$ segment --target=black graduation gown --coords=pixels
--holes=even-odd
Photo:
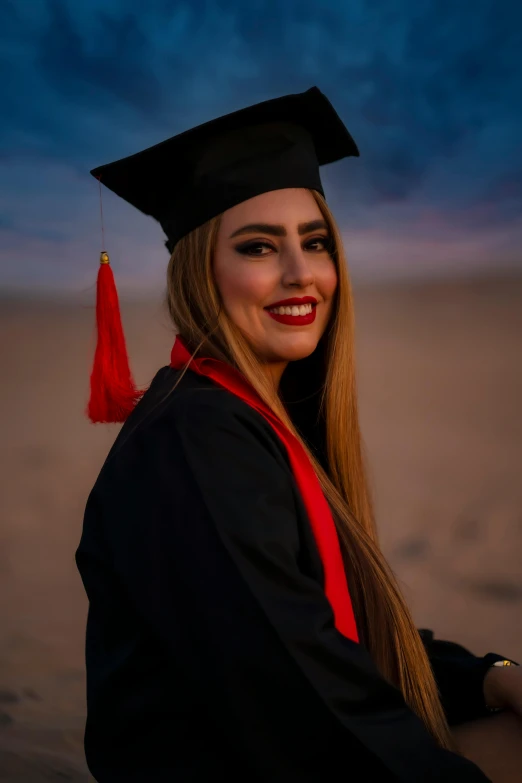
[[[366,649],[336,632],[331,609],[322,589],[322,565],[307,517],[282,444],[264,418],[228,391],[189,371],[174,392],[167,396],[180,373],[165,366],[121,430],[89,496],[76,561],[89,601],[86,638],[87,710],[85,750],[89,769],[99,783],[196,783],[240,780],[264,783],[320,783],[338,775],[348,781],[453,781],[477,783],[488,779],[471,763],[437,746],[397,690],[380,676]],[[447,714],[453,722],[485,714],[481,683],[486,669],[498,657],[446,656],[432,649],[431,658]]]

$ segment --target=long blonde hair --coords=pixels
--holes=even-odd
[[[310,190],[328,226],[333,241],[332,253],[336,262],[338,281],[329,327],[319,345],[324,354],[321,404],[326,430],[327,470],[323,466],[295,426],[281,398],[276,392],[254,349],[224,310],[212,271],[212,263],[221,216],[217,216],[181,239],[176,245],[170,259],[167,276],[167,306],[174,325],[192,350],[227,362],[241,371],[258,393],[303,445],[313,465],[334,517],[339,537],[361,642],[367,647],[382,676],[401,690],[407,703],[423,722],[440,746],[455,750],[426,651],[395,577],[380,549],[363,453],[358,411],[354,356],[354,313],[352,289],[340,234],[335,221],[324,199],[318,192]]]

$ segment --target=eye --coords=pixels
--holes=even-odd
[[[333,244],[332,239],[328,236],[318,236],[320,237],[315,237],[308,240],[305,245],[306,249],[309,249],[313,252],[324,252],[326,251],[330,253],[333,251]]]
[[[268,254],[266,253],[258,252],[264,248],[270,251],[275,249],[267,242],[258,241],[244,243],[236,247],[237,252],[249,256],[263,256]]]

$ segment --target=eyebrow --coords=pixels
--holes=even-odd
[[[232,233],[229,238],[244,234],[259,233],[282,237],[287,236],[287,231],[283,225],[259,223],[254,223],[243,226]],[[318,219],[313,221],[302,223],[298,225],[298,234],[303,235],[319,229],[328,229],[326,222],[322,219]]]

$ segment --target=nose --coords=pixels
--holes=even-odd
[[[315,278],[310,263],[301,247],[296,249],[288,250],[283,257],[283,267],[282,282],[284,286],[296,286],[304,288],[313,284]]]

